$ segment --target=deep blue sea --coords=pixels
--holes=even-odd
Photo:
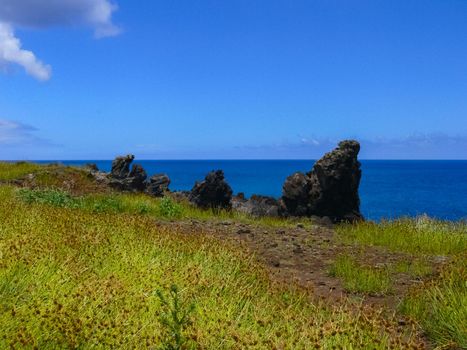
[[[415,216],[423,214],[442,219],[456,220],[467,219],[467,161],[383,160],[362,160],[362,179],[360,188],[361,210],[366,218],[375,220],[405,216]],[[148,174],[165,173],[171,178],[171,190],[190,190],[196,180],[202,180],[210,170],[223,169],[228,182],[236,193],[243,192],[247,195],[260,194],[280,197],[283,183],[287,176],[297,171],[308,172],[315,161],[306,160],[172,160],[144,160],[135,162],[145,167]],[[89,161],[64,161],[60,162],[69,165],[80,165],[91,162],[96,163],[101,170],[110,171],[111,161]]]

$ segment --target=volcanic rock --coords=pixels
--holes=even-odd
[[[115,179],[123,179],[128,177],[130,172],[130,165],[133,161],[135,157],[133,156],[135,155],[127,155],[125,156],[119,156],[115,158],[112,162],[111,171],[111,177]]]
[[[264,216],[270,216],[274,217],[279,216],[280,209],[280,205],[277,199],[271,197],[259,195],[254,195],[249,199],[245,199],[243,193],[241,193],[236,196],[232,198],[232,208],[237,211],[244,213],[248,215],[259,217]]]
[[[335,222],[340,221],[354,221],[363,219],[359,209],[360,202],[358,193],[358,189],[361,177],[360,162],[356,159],[360,149],[359,142],[352,140],[347,140],[339,143],[338,147],[325,155],[315,163],[311,172],[307,174],[295,173],[284,182],[282,201],[288,214],[294,216],[309,216],[316,215],[321,217],[328,216]]]
[[[161,197],[165,194],[164,193],[168,191],[168,188],[170,184],[170,178],[165,174],[158,174],[154,175],[150,178],[146,188],[146,192],[151,195],[157,197]]]
[[[196,182],[190,193],[189,198],[190,201],[199,207],[204,208],[231,209],[232,190],[224,178],[224,174],[222,170],[209,172],[202,182]]]
[[[130,172],[130,165],[134,159],[134,155],[129,155],[117,157],[112,163],[112,169],[111,169],[109,185],[114,188],[123,191],[143,191],[146,187],[146,180],[147,176],[146,172],[141,165],[134,164]]]

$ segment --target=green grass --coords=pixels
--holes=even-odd
[[[463,222],[453,222],[437,221],[423,216],[416,219],[403,219],[378,223],[366,222],[350,225],[341,225],[336,228],[338,240],[348,244],[385,247],[394,252],[401,252],[412,255],[408,260],[400,261],[388,268],[388,272],[399,273],[406,273],[415,278],[425,278],[433,274],[432,280],[412,288],[410,293],[401,302],[399,311],[417,321],[424,332],[439,349],[446,349],[467,348],[467,280],[466,265],[467,257],[465,253],[467,249],[467,224]],[[451,261],[437,277],[429,260],[443,255],[445,261]]]
[[[215,220],[218,221],[230,220],[254,225],[270,227],[295,227],[299,221],[306,227],[311,227],[312,222],[308,220],[303,220],[277,218],[269,217],[257,218],[236,212],[223,210],[217,211],[199,209],[187,202],[177,202],[169,197],[159,198],[154,198],[145,194],[121,193],[108,193],[94,194],[79,196],[73,196],[61,189],[51,188],[44,188],[32,189],[25,188],[17,190],[17,194],[20,199],[27,203],[40,203],[55,206],[79,209],[95,212],[120,213],[141,214],[157,218],[173,220],[176,219],[195,219],[203,221]]]
[[[441,348],[458,348],[467,349],[467,275],[466,266],[467,256],[456,260],[446,267],[438,278],[426,283],[421,287],[413,290],[403,301],[400,306],[400,311],[418,321],[430,338]]]
[[[346,224],[336,227],[336,231],[339,239],[343,242],[347,243],[379,246],[386,247],[392,251],[403,252],[419,255],[449,255],[461,253],[467,251],[467,224],[464,222],[442,222],[433,220],[423,216],[415,220],[409,219],[403,219],[391,221],[384,221],[380,223],[366,222],[354,224]]]
[[[276,285],[269,280],[265,271],[250,255],[211,237],[180,234],[175,230],[157,228],[151,216],[131,213],[109,204],[114,210],[97,211],[44,204],[37,200],[27,204],[11,187],[0,186],[0,325],[0,348],[27,349],[57,349],[154,348],[167,347],[167,326],[162,321],[167,310],[155,292],[169,293],[172,285],[177,285],[180,300],[196,305],[190,316],[190,324],[180,328],[181,336],[199,349],[308,349],[357,348],[387,349],[391,345],[401,349],[419,341],[415,333],[409,326],[406,334],[398,334],[395,320],[388,320],[373,310],[351,310],[344,306],[331,306],[311,302],[308,295],[289,286]]]
[[[371,294],[388,294],[391,290],[391,281],[390,274],[386,268],[378,268],[361,265],[356,262],[353,258],[347,255],[341,255],[336,258],[331,267],[329,272],[331,276],[340,278],[342,280],[344,288],[349,292]]]
[[[410,260],[402,260],[397,262],[391,269],[396,273],[402,273],[407,274],[415,278],[421,278],[429,275],[433,273],[433,269],[430,263],[424,259],[414,259]]]
[[[200,349],[270,349],[347,348],[401,349],[418,342],[417,333],[409,326],[401,334],[394,321],[371,309],[367,310],[309,302],[309,295],[290,286],[279,286],[270,282],[265,271],[250,256],[227,244],[204,236],[179,234],[175,229],[157,229],[153,219],[173,220],[232,221],[267,227],[296,227],[298,220],[277,218],[254,218],[236,212],[201,210],[185,202],[177,202],[170,198],[153,198],[146,195],[113,193],[96,185],[85,171],[70,167],[0,162],[0,181],[10,181],[34,172],[34,190],[0,186],[0,348],[38,348],[42,349],[71,348],[173,348],[177,343],[171,335],[176,328],[177,338]],[[402,301],[399,312],[414,319],[438,348],[466,348],[466,277],[467,226],[465,222],[439,222],[423,216],[415,220],[405,219],[375,223],[368,222],[337,226],[337,243],[351,244],[361,251],[367,246],[379,246],[403,254],[406,258],[377,268],[359,264],[349,256],[338,256],[331,269],[332,274],[342,279],[346,289],[354,293],[383,294],[391,293],[392,275],[402,273],[420,279],[433,278],[415,289]],[[170,295],[172,285],[178,285],[177,298],[195,306],[188,322],[177,326],[178,316],[167,322],[171,309],[155,294]],[[429,260],[440,255],[444,261],[452,261],[438,277]],[[313,223],[309,220],[299,220],[308,229]]]
[[[0,181],[7,181],[17,179],[22,177],[28,174],[33,173],[44,167],[33,163],[25,162],[18,162],[14,163],[8,162],[0,162]]]
[[[30,204],[33,203],[37,203],[48,204],[60,207],[67,207],[71,208],[80,206],[80,201],[74,198],[66,192],[54,189],[46,190],[31,190],[26,188],[22,188],[17,191],[18,197],[25,202]]]

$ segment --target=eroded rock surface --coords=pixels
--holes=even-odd
[[[363,219],[359,209],[360,201],[358,191],[361,176],[360,163],[357,158],[360,148],[359,142],[352,140],[347,140],[339,143],[338,147],[325,155],[315,163],[311,172],[306,174],[296,173],[288,177],[283,186],[283,194],[282,199],[286,213],[293,216],[328,216],[334,221],[354,221]]]
[[[134,155],[127,155],[125,156],[119,156],[115,158],[112,162],[111,171],[110,176],[115,179],[123,179],[128,177],[130,172],[130,166],[134,159]]]
[[[112,163],[109,185],[113,188],[123,191],[144,191],[146,187],[147,174],[141,165],[135,164],[132,167],[130,172],[130,166],[134,159],[134,155],[128,155],[117,157]]]
[[[157,197],[161,197],[165,194],[164,193],[168,191],[168,188],[170,184],[170,178],[165,174],[157,174],[152,176],[149,180],[149,182],[146,188],[147,193],[153,196]]]
[[[231,209],[232,190],[228,183],[225,180],[223,170],[219,170],[208,173],[204,180],[200,182],[196,182],[190,193],[189,198],[190,201],[199,207],[205,208]]]
[[[232,198],[232,208],[237,211],[253,216],[259,217],[264,216],[269,216],[276,217],[280,215],[280,205],[278,200],[272,197],[265,196],[259,195],[252,195],[250,199],[245,199],[243,195],[240,194]]]

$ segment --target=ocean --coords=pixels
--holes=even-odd
[[[412,217],[424,214],[440,219],[451,220],[467,220],[467,161],[433,160],[362,160],[362,178],[360,186],[361,211],[366,218],[373,220],[387,219],[408,216]],[[307,172],[313,167],[314,160],[141,160],[134,163],[142,164],[149,176],[158,173],[167,173],[171,180],[170,190],[190,190],[196,180],[202,180],[209,171],[217,169],[224,170],[226,179],[233,189],[234,193],[243,192],[247,196],[259,194],[277,197],[281,195],[282,185],[287,176],[297,171]],[[68,165],[82,165],[86,163],[96,163],[100,170],[110,171],[111,161],[102,161],[89,160],[85,161],[60,161]]]

